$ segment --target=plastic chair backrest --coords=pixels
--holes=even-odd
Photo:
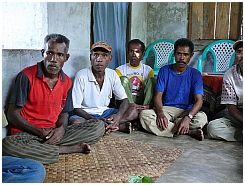
[[[144,59],[148,58],[149,52],[152,50],[154,54],[154,66],[153,68],[155,77],[157,75],[161,67],[167,64],[174,63],[175,61],[173,56],[174,52],[174,41],[169,39],[161,39],[159,40],[158,40],[149,45],[145,53],[144,58]]]
[[[231,40],[220,40],[213,42],[207,46],[203,52],[202,57],[201,56],[198,60],[198,69],[201,73],[202,71],[202,61],[205,61],[207,58],[208,51],[209,52],[212,54],[214,62],[213,71],[211,72],[224,72],[229,68],[232,66],[234,60],[235,54],[235,50],[233,49],[233,45],[235,42]]]

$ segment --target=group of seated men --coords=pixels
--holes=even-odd
[[[204,139],[203,127],[207,124],[207,133],[210,138],[223,139],[230,141],[242,141],[242,109],[243,95],[242,91],[243,59],[243,44],[242,40],[237,41],[233,47],[236,52],[235,64],[225,73],[224,77],[221,103],[227,104],[227,115],[219,120],[215,120],[208,124],[207,115],[201,110],[203,102],[203,91],[202,74],[196,69],[187,65],[194,54],[194,45],[192,41],[186,38],[179,38],[174,45],[174,55],[176,63],[163,66],[155,78],[151,67],[141,62],[144,55],[145,47],[144,43],[137,38],[128,42],[128,58],[129,62],[116,68],[116,71],[107,67],[112,58],[112,48],[108,43],[100,41],[92,45],[90,57],[91,66],[78,71],[73,82],[62,70],[64,64],[69,58],[69,39],[59,34],[48,34],[44,40],[44,46],[41,52],[43,60],[35,65],[25,68],[17,75],[13,92],[9,104],[7,116],[10,126],[10,135],[4,138],[2,144],[3,156],[11,156],[34,159],[44,164],[53,163],[59,161],[59,154],[80,152],[86,154],[91,152],[91,145],[100,140],[104,135],[118,130],[123,132],[130,133],[135,129],[141,127],[145,130],[159,136],[171,137],[186,134],[200,141]],[[116,107],[109,107],[112,97],[115,97]]]

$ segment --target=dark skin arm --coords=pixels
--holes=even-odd
[[[30,133],[39,137],[45,140],[47,140],[43,143],[54,144],[60,141],[60,140],[63,136],[65,132],[65,128],[67,127],[68,123],[68,113],[62,113],[59,115],[57,123],[56,122],[57,127],[55,128],[39,128],[35,126],[30,123],[22,116],[21,116],[20,112],[22,108],[13,104],[10,104],[7,115],[10,122],[13,124],[18,128],[26,132]]]
[[[162,103],[162,94],[164,93],[156,91],[156,93],[154,97],[154,101],[155,111],[157,116],[156,123],[159,128],[163,130],[166,130],[168,126],[168,120],[164,114],[162,108],[163,104]]]
[[[92,119],[96,118],[90,115],[85,111],[81,108],[74,108],[74,110],[73,110],[75,114],[84,118],[88,120],[91,119]]]
[[[18,128],[26,132],[30,133],[39,137],[43,139],[51,132],[51,129],[42,129],[35,126],[30,123],[22,116],[21,116],[20,112],[22,108],[22,107],[17,106],[14,104],[10,104],[7,114],[7,116],[10,122],[13,124]]]
[[[242,123],[243,123],[243,113],[238,109],[237,109],[236,105],[230,104],[227,105],[229,114],[237,120]]]
[[[52,129],[52,131],[45,137],[46,139],[45,144],[54,144],[60,141],[62,138],[65,132],[65,130],[68,124],[68,117],[69,117],[68,113],[61,113],[58,117],[58,119],[56,123],[56,128]]]
[[[126,112],[129,107],[129,102],[127,98],[125,99],[123,99],[121,105],[120,103],[119,111],[115,114],[114,114],[107,118],[103,118],[100,120],[103,120],[106,124],[106,130],[111,131],[115,131],[119,129],[119,124],[120,120],[125,112]],[[94,119],[96,118],[90,115],[85,111],[81,108],[75,108],[74,111],[75,114],[84,118],[88,120],[89,119]]]
[[[139,105],[135,103],[132,103],[131,106],[137,108],[137,109],[139,112],[143,110],[149,109],[150,107],[150,105]]]
[[[189,125],[191,120],[188,116],[184,116],[181,120],[179,124],[178,130],[177,131],[177,135],[183,134],[187,134],[189,131]],[[195,103],[192,108],[189,112],[190,114],[194,116],[201,108],[203,103],[203,98],[201,94],[198,94],[194,96],[195,100]]]
[[[89,114],[81,108],[76,108],[73,110],[75,114],[84,118],[87,120],[94,119],[98,119],[94,117]],[[108,125],[107,120],[106,122],[106,118],[100,118],[100,120],[104,121],[105,127],[109,126]],[[118,129],[118,128],[114,128],[113,131],[119,130]],[[109,130],[108,134],[110,132]]]

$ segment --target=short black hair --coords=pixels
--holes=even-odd
[[[176,42],[175,40],[174,47],[174,53],[175,53],[178,47],[181,46],[188,46],[190,48],[190,52],[193,53],[194,49],[194,45],[192,41],[189,39],[185,38],[182,38],[178,39]]]
[[[128,44],[128,52],[130,48],[131,43],[132,44],[140,44],[141,46],[142,53],[146,52],[145,51],[145,45],[141,40],[137,39],[133,39],[129,41]]]
[[[243,47],[243,42],[239,43],[235,48],[235,52],[236,51],[240,48]]]
[[[48,34],[44,39],[44,48],[46,44],[49,40],[50,40],[54,41],[58,43],[63,43],[63,41],[66,45],[66,51],[67,53],[69,49],[69,45],[70,41],[66,36],[59,34],[54,33],[52,34]]]

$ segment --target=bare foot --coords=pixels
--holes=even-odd
[[[66,146],[59,146],[59,152],[60,154],[69,153],[80,153],[80,152],[85,154],[89,154],[91,151],[91,149],[89,145],[85,143],[82,142],[74,145]]]
[[[135,119],[137,120],[133,120],[132,123],[132,129],[138,131],[138,130],[142,130],[142,127],[139,119]]]
[[[130,134],[132,131],[132,126],[131,122],[127,122],[119,124],[119,131],[120,131]]]
[[[204,140],[204,135],[202,130],[200,129],[197,129],[193,130],[189,130],[188,136],[189,135],[194,138],[200,141]]]

